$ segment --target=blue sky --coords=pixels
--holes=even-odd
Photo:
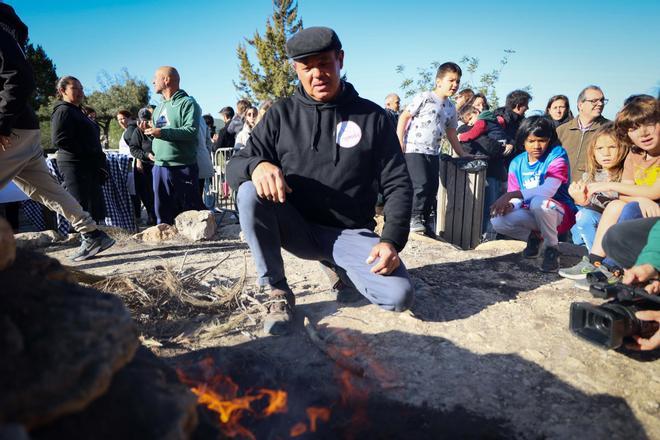
[[[660,2],[651,0],[629,1],[492,1],[450,2],[444,1],[300,0],[299,12],[305,26],[324,25],[336,29],[346,52],[344,71],[361,96],[381,103],[388,92],[398,92],[402,77],[395,72],[395,67],[402,63],[410,74],[434,61],[458,60],[464,55],[479,57],[484,71],[496,66],[505,48],[515,50],[497,85],[498,94],[502,97],[515,88],[531,85],[533,98],[531,109],[542,109],[553,94],[567,94],[575,111],[575,98],[582,87],[588,84],[600,84],[610,101],[603,114],[612,119],[626,96],[635,93],[658,93],[660,79]],[[237,44],[264,27],[266,18],[273,11],[270,0],[239,1],[106,0],[84,1],[21,0],[9,2],[29,27],[31,42],[42,45],[56,64],[58,75],[70,74],[79,78],[88,91],[96,88],[99,72],[118,73],[124,66],[132,74],[150,83],[153,72],[159,65],[173,65],[181,72],[183,88],[197,99],[204,111],[214,114],[225,105],[234,105],[238,96],[231,81],[238,79]]]

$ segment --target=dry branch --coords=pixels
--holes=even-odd
[[[323,338],[320,335],[307,316],[304,317],[304,326],[311,341],[324,353],[330,358],[335,361],[338,365],[356,375],[362,378],[365,374],[364,368],[353,360],[341,354],[337,348],[330,344]]]

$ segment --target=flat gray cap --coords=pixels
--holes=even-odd
[[[331,50],[338,50],[342,48],[341,42],[334,30],[326,27],[310,27],[301,30],[291,37],[286,44],[286,51],[289,58],[296,60],[304,58],[308,56]]]

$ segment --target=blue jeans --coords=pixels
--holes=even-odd
[[[643,218],[640,207],[638,202],[628,202],[624,207],[617,221],[617,224],[626,221]],[[606,257],[603,261],[603,263],[610,267],[613,266],[624,267],[616,261],[609,257]]]
[[[240,185],[237,196],[240,224],[251,251],[257,271],[259,285],[279,285],[286,283],[281,248],[285,249],[299,258],[329,263],[342,269],[359,292],[373,303],[386,310],[395,311],[402,311],[410,307],[413,300],[413,287],[407,271],[403,263],[388,276],[373,274],[370,270],[373,265],[367,265],[365,261],[371,250],[381,239],[372,231],[367,229],[342,229],[308,222],[290,202],[274,203],[258,197],[254,185],[250,180]]]
[[[578,212],[576,215],[576,223],[571,229],[573,243],[577,245],[584,244],[590,252],[592,247],[598,225],[602,214],[591,209],[580,207]]]
[[[492,177],[486,177],[486,185],[484,189],[484,201],[483,216],[482,233],[488,232],[490,220],[490,206],[500,197],[502,184],[500,180],[496,178]]]

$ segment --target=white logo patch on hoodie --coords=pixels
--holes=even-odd
[[[360,128],[355,122],[351,121],[341,121],[337,126],[336,130],[337,134],[337,138],[336,142],[343,148],[351,148],[357,145],[361,139],[362,133]]]

